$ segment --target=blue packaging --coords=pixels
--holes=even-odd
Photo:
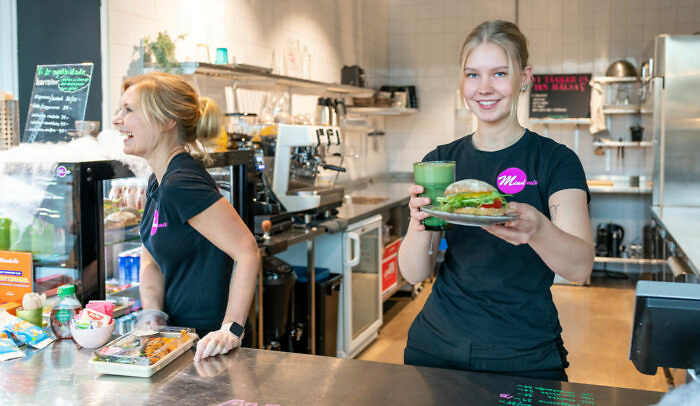
[[[140,280],[140,250],[135,250],[133,251],[132,258],[132,279],[131,281],[132,283],[141,281]]]
[[[118,256],[119,262],[119,269],[118,267],[119,275],[119,282],[123,285],[129,283],[130,275],[130,265],[128,257],[122,253]]]

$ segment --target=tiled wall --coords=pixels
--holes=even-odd
[[[208,43],[212,57],[216,47],[224,47],[242,63],[270,66],[274,49],[281,69],[280,55],[287,40],[292,38],[307,46],[312,56],[312,79],[338,83],[342,65],[358,64],[366,70],[369,88],[387,84],[417,86],[420,111],[416,115],[385,119],[387,136],[371,138],[361,133],[348,133],[342,152],[349,170],[340,179],[355,178],[387,171],[410,171],[411,164],[437,145],[448,142],[462,135],[455,120],[459,74],[458,57],[463,40],[471,29],[485,20],[500,18],[518,22],[530,42],[531,63],[536,73],[588,73],[602,75],[609,64],[618,59],[626,59],[638,66],[638,57],[655,35],[662,33],[680,34],[700,31],[700,0],[438,0],[294,0],[205,0],[197,2],[182,0],[108,0],[107,4],[109,35],[109,109],[114,112],[119,94],[119,85],[125,76],[139,73],[138,53],[134,48],[143,36],[154,36],[158,31],[167,30],[171,35],[188,34],[187,40],[178,42],[178,56],[182,60],[193,57],[196,43]],[[580,127],[579,154],[589,175],[629,173],[644,174],[651,171],[650,151],[628,149],[624,161],[593,154],[592,136],[584,125]],[[574,148],[573,126],[549,126],[547,135]],[[629,125],[635,118],[616,117],[612,123],[615,137],[626,136]],[[311,110],[314,101],[298,97],[294,105],[296,111]],[[543,134],[543,125],[532,124],[530,128]],[[382,120],[375,120],[376,126],[382,128]]]
[[[389,56],[390,80],[392,84],[416,84],[421,112],[415,115],[388,120],[387,147],[391,151],[390,165],[391,171],[411,171],[411,164],[437,145],[449,142],[464,134],[455,134],[455,91],[458,87],[459,73],[458,58],[463,40],[473,27],[486,20],[501,18],[513,21],[517,18],[520,28],[530,41],[530,63],[536,73],[589,73],[602,76],[609,64],[618,59],[627,59],[638,67],[640,56],[649,42],[659,33],[688,34],[700,31],[700,0],[533,0],[488,0],[391,0],[389,8]],[[623,162],[612,156],[608,170],[605,155],[595,155],[591,143],[592,137],[585,126],[581,126],[579,154],[589,175],[632,173],[642,174],[651,172],[651,151],[627,150]],[[573,148],[574,126],[550,126],[547,135]],[[612,123],[614,138],[627,136],[630,123],[634,118],[615,117]],[[543,133],[543,125],[528,125],[531,129]]]
[[[369,87],[377,87],[388,82],[388,0],[169,0],[107,0],[109,47],[107,64],[110,68],[109,77],[108,111],[113,112],[118,105],[121,83],[125,77],[140,73],[141,64],[137,47],[144,36],[154,38],[159,31],[167,30],[172,38],[187,33],[187,38],[176,43],[178,60],[192,60],[196,55],[196,43],[207,43],[212,61],[216,48],[227,47],[229,56],[235,56],[235,62],[270,67],[274,50],[278,69],[283,73],[282,53],[288,40],[298,40],[302,49],[305,45],[311,55],[311,79],[326,82],[340,82],[341,66],[359,64],[367,73]],[[369,140],[361,133],[347,133],[343,151],[347,156],[344,163],[350,169],[340,179],[387,172],[388,168],[383,140]],[[316,101],[314,97],[294,97],[293,102],[293,113],[311,111]],[[339,158],[329,158],[329,163],[338,163]]]

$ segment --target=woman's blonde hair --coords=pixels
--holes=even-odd
[[[223,122],[223,115],[217,104],[212,100],[206,97],[199,97],[193,87],[180,76],[174,74],[159,72],[151,72],[128,78],[122,83],[122,92],[133,86],[136,92],[139,102],[141,112],[148,123],[153,119],[160,128],[164,127],[169,120],[175,120],[178,136],[188,152],[198,156],[205,161],[209,159],[205,147],[211,144],[213,139],[219,136]]]
[[[493,20],[484,22],[474,28],[465,40],[461,50],[460,59],[462,72],[460,85],[462,85],[465,77],[464,69],[467,60],[471,52],[479,45],[487,42],[492,43],[500,47],[505,52],[508,62],[509,73],[513,87],[514,94],[513,101],[511,108],[511,116],[515,115],[517,108],[517,103],[521,89],[521,75],[524,69],[528,64],[529,57],[527,40],[516,24],[502,20]]]

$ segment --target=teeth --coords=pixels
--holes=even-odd
[[[480,104],[488,106],[492,105],[496,103],[496,101],[479,101],[479,105]]]

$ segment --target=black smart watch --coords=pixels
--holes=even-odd
[[[236,322],[228,322],[222,324],[222,330],[228,330],[238,338],[240,339],[244,331],[244,327]]]

